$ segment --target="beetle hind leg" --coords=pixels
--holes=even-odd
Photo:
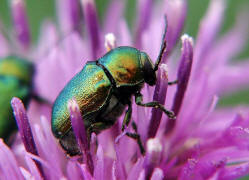
[[[126,132],[126,136],[127,136],[135,140],[136,140],[140,150],[141,154],[144,155],[145,153],[145,149],[142,143],[140,135],[137,133],[137,127],[135,122],[132,122],[132,126],[135,132],[136,133]]]
[[[142,146],[142,142],[139,134],[138,133],[134,133],[126,132],[126,136],[130,137],[131,138],[136,140],[138,145],[139,145],[139,148],[142,155],[146,154],[145,153],[145,150],[143,144]]]
[[[78,144],[74,134],[72,130],[72,129],[66,133],[62,138],[60,138],[59,142],[61,146],[66,152],[69,156],[81,155],[81,152],[78,146]]]
[[[143,155],[145,154],[145,150],[142,143],[140,136],[137,132],[137,127],[135,123],[136,122],[132,122],[132,126],[135,132],[136,133],[126,132],[125,135],[127,136],[135,140],[136,140],[140,150],[141,154]],[[122,132],[124,131],[125,127],[127,127],[129,124],[131,119],[132,111],[132,106],[130,100],[128,103],[127,101],[128,108],[125,114],[125,116],[122,123]]]

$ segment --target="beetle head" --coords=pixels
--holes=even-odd
[[[151,60],[149,56],[146,53],[142,52],[141,53],[141,58],[142,68],[144,75],[144,81],[151,86],[155,85],[156,81],[156,74],[154,69],[154,65]]]
[[[161,48],[157,59],[154,65],[149,57],[146,53],[142,52],[141,53],[141,60],[143,68],[144,76],[144,78],[145,82],[152,86],[156,84],[156,72],[158,69],[159,65],[161,62],[163,58],[164,52],[165,54],[167,44],[166,41],[167,23],[167,19],[165,15],[165,26],[164,33],[162,39]]]

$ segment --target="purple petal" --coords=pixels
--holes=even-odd
[[[83,122],[81,113],[78,105],[76,101],[76,100],[73,99],[68,102],[68,109],[70,113],[70,117],[73,130],[79,146],[83,154],[84,158],[85,160],[86,158],[86,164],[88,165],[89,171],[93,174],[94,167],[92,158],[90,153],[90,149],[88,141],[87,136],[86,130]]]
[[[186,35],[185,35],[183,36],[182,37],[182,54],[179,67],[178,70],[177,81],[177,90],[174,101],[173,108],[172,108],[176,115],[179,113],[180,107],[183,100],[184,94],[186,90],[188,83],[190,75],[192,65],[193,55],[193,42],[192,38]]]
[[[223,169],[225,167],[226,163],[226,159],[222,159],[224,160],[216,161],[207,161],[209,160],[203,161],[198,163],[198,168],[197,166],[196,171],[198,171],[202,177],[202,178],[207,179],[213,176],[219,169]]]
[[[100,144],[98,147],[96,158],[96,163],[94,171],[94,178],[98,180],[104,179],[104,158],[103,149]]]
[[[150,115],[148,111],[146,111],[150,108],[147,108],[147,110],[143,107],[141,107],[137,106],[137,121],[136,121],[138,125],[138,131],[140,135],[142,142],[145,142],[147,140],[148,136],[148,132],[149,128],[148,129],[150,122],[148,121],[148,117],[150,117]]]
[[[248,35],[247,25],[240,19],[244,19],[245,18],[241,15],[237,18],[237,22],[235,25],[233,29],[232,29],[221,37],[215,44],[211,49],[207,56],[205,60],[208,65],[212,67],[213,66],[224,67],[225,64],[234,57],[240,53],[244,46],[245,46]]]
[[[205,57],[209,52],[210,48],[211,48],[218,33],[223,19],[223,15],[225,7],[226,4],[224,0],[211,0],[210,3],[209,7],[205,16],[202,20],[201,23],[199,32],[197,37],[195,51],[194,60],[194,64],[195,78],[197,78],[203,69],[201,68],[203,68],[205,64],[203,61]]]
[[[132,168],[129,172],[127,180],[139,179],[138,178],[139,174],[142,170],[143,168],[144,158],[142,157],[143,158],[139,158],[136,162],[132,167]]]
[[[21,100],[15,97],[11,99],[11,107],[12,105],[14,115],[18,126],[20,135],[26,150],[26,151],[31,153],[35,155],[38,155],[37,149],[34,141],[33,136],[29,122],[24,106]],[[36,161],[35,160],[36,165],[40,172],[43,177],[44,175],[40,162]]]
[[[202,117],[202,113],[207,111],[207,107],[209,107],[210,103],[209,99],[206,98],[211,98],[214,96],[212,95],[208,96],[210,95],[203,96],[204,93],[208,94],[208,80],[207,82],[208,77],[206,73],[204,72],[198,80],[198,82],[194,83],[191,80],[191,86],[187,87],[190,89],[185,92],[186,94],[183,101],[181,110],[177,117],[176,126],[176,128],[174,128],[174,133],[170,133],[169,135],[175,136],[171,138],[171,143],[175,144],[179,144],[179,145],[183,143],[182,140],[185,141],[184,138],[185,140],[188,136],[188,132],[192,134],[193,130],[193,128],[196,128],[196,124],[199,124],[200,118],[201,115]],[[202,100],[206,97],[205,101]],[[205,127],[203,130],[206,129]]]
[[[215,133],[217,135],[213,138],[209,138],[209,141],[205,141],[207,142],[202,145],[202,148],[208,150],[217,149],[223,147],[235,146],[240,149],[247,149],[249,146],[249,134],[247,126],[243,127],[243,123],[242,122],[246,120],[239,115],[236,115],[231,124],[226,127],[218,134],[218,132],[210,132],[209,134],[207,132],[205,133],[207,137],[210,134],[214,134]],[[201,133],[198,134],[202,135]]]
[[[0,141],[0,158],[1,156],[0,167],[1,171],[0,176],[2,180],[3,178],[7,180],[8,179],[24,179],[23,176],[20,171],[19,167],[15,158],[12,152],[7,145],[6,146],[1,138]]]
[[[173,105],[172,109],[176,116],[178,115],[184,98],[185,91],[186,91],[190,75],[192,65],[193,57],[193,40],[188,35],[184,35],[183,37],[182,35],[182,53],[180,63],[178,70],[177,81],[177,91],[176,91],[173,103]],[[166,130],[165,132],[167,135],[170,131],[171,132],[175,125],[176,121],[176,120],[169,119],[166,126]]]
[[[139,174],[138,180],[145,180],[146,178],[145,174],[145,170],[143,169]]]
[[[81,164],[80,166],[82,171],[82,174],[84,178],[84,180],[94,180],[94,179],[91,175],[91,174],[87,169],[86,165],[85,164]]]
[[[77,161],[75,161],[69,160],[67,164],[67,176],[70,180],[81,179],[83,178],[81,170],[81,167],[79,167],[79,163],[78,165]]]
[[[213,150],[209,153],[204,154],[200,159],[188,159],[188,163],[184,166],[181,173],[181,177],[198,177],[204,179],[208,179],[208,178],[213,176],[216,172],[221,171],[225,168],[235,167],[239,167],[240,163],[239,161],[234,161],[234,159],[239,157],[239,156],[248,158],[248,151],[239,151],[237,147],[228,147],[230,148],[216,149]],[[232,167],[229,163],[233,164]],[[244,174],[246,170],[247,169],[244,169]],[[230,171],[232,172],[231,174],[235,171]],[[248,174],[248,169],[247,172]]]
[[[105,47],[107,50],[108,51],[109,51],[117,47],[116,42],[116,37],[113,35],[115,34],[109,33],[105,35]]]
[[[36,155],[38,154],[37,151],[36,146],[34,141],[33,136],[29,122],[26,112],[26,111],[23,104],[19,98],[14,97],[11,101],[11,103],[13,110],[14,115],[16,119],[20,134],[24,144],[26,151]]]
[[[165,20],[165,16],[161,15],[158,21],[154,21],[150,22],[153,24],[147,29],[149,30],[144,31],[142,36],[141,38],[143,46],[141,49],[148,54],[151,58],[154,63],[158,57],[159,52],[161,48],[161,46],[163,39],[164,41],[166,40],[167,28],[168,27],[167,18]],[[166,53],[165,51],[162,59],[161,64],[165,64],[168,59],[166,55],[167,53],[167,47],[166,49]],[[156,27],[158,28],[153,28]],[[153,33],[153,37],[152,35]],[[167,41],[166,42],[167,44]],[[154,48],[151,48],[152,47]]]
[[[37,59],[41,57],[47,56],[51,51],[59,40],[59,34],[57,33],[56,26],[53,22],[49,21],[45,21],[41,26],[41,28],[38,41],[38,46],[36,50],[35,49],[32,55],[32,59],[36,60]],[[38,62],[40,61],[38,60],[37,60]]]
[[[90,40],[92,55],[92,60],[99,58],[100,54],[100,50],[101,46],[100,41],[100,31],[98,21],[97,14],[94,1],[92,0],[81,0],[83,8],[84,13],[84,17],[89,36],[91,41]]]
[[[42,56],[37,58],[36,74],[34,82],[37,92],[41,96],[52,101],[54,101],[58,95],[60,91],[64,88],[67,82],[83,67],[86,62],[90,57],[88,53],[90,50],[86,43],[82,41],[82,40],[78,33],[72,33],[64,39],[59,44],[57,43],[49,52],[49,54],[46,53]],[[46,86],[43,84],[46,83]]]
[[[244,176],[248,175],[249,169],[249,163],[243,163],[238,165],[225,168],[219,173],[219,179],[222,180],[232,180],[240,178]]]
[[[139,0],[138,5],[138,19],[136,24],[137,24],[136,32],[135,37],[135,42],[136,48],[141,49],[142,47],[141,40],[143,32],[147,29],[150,22],[151,14],[153,5],[153,1],[151,0]]]
[[[34,176],[30,175],[32,174],[24,168],[22,167],[20,167],[20,170],[25,179],[34,179]],[[38,179],[39,179],[39,178],[38,177]]]
[[[7,56],[10,52],[9,51],[9,45],[7,40],[4,36],[4,30],[1,29],[5,29],[4,28],[1,21],[0,22],[0,56],[3,57]]]
[[[156,139],[149,139],[147,142],[147,152],[144,163],[145,175],[145,176],[150,178],[152,174],[155,167],[158,166],[161,158],[162,148],[162,144],[161,146],[160,140],[155,138]]]
[[[164,105],[166,100],[166,96],[168,84],[167,69],[167,68],[166,64],[162,64],[158,70],[158,76],[156,85],[153,97],[153,101],[157,101],[161,104]],[[162,113],[163,113],[160,109],[154,108],[153,107],[149,126],[148,137],[148,138],[152,138],[155,137],[157,131],[161,121]]]
[[[200,117],[195,121],[191,123],[193,123],[192,128],[190,126],[188,130],[185,131],[188,131],[188,135],[191,136],[197,136],[202,137],[202,134],[208,135],[206,134],[209,133],[211,134],[215,132],[206,132],[203,128],[205,125],[205,129],[208,130],[208,125],[206,123],[210,124],[210,119],[213,119],[212,114],[213,114],[215,109],[218,102],[218,97],[215,95],[210,103],[209,107],[208,107],[204,110],[206,111],[202,113],[201,117]],[[214,126],[214,124],[217,124],[217,119],[215,123],[209,126]],[[194,131],[191,130],[194,128],[196,128],[196,130]],[[211,129],[214,130],[214,128]]]
[[[51,127],[49,121],[43,116],[41,116],[39,125],[37,124],[34,125],[34,132],[33,134],[36,141],[37,149],[38,147],[40,157],[42,157],[47,163],[52,164],[53,168],[49,167],[45,170],[51,172],[48,174],[52,175],[52,178],[58,178],[63,177],[63,173],[61,169],[61,165],[63,162],[64,153],[58,145],[53,135],[52,136]]]
[[[42,180],[43,179],[40,175],[40,173],[36,166],[34,162],[30,157],[26,155],[25,157],[26,163],[28,166],[29,170],[32,175],[33,177],[34,175],[34,178],[38,180]]]
[[[163,171],[166,176],[167,179],[167,176],[168,172],[171,172],[169,171],[173,169],[176,164],[178,160],[178,158],[176,157],[172,158],[169,162],[167,162],[167,157],[164,157],[166,160],[165,159],[163,163],[162,161],[163,167]]]
[[[215,80],[214,84],[219,84],[219,86],[216,86],[216,90],[218,94],[219,93],[223,95],[235,92],[241,89],[249,87],[248,86],[249,80],[248,75],[249,77],[249,73],[248,71],[249,65],[248,60],[244,60],[246,61],[237,62],[227,66],[223,67],[218,71],[213,73],[221,78],[216,79],[212,78],[213,79]],[[230,72],[228,73],[223,73],[225,72]]]
[[[46,161],[45,161],[41,158],[40,157],[28,152],[25,152],[25,158],[27,155],[27,157],[35,160],[41,163],[43,167],[47,168],[51,168],[53,170],[55,169],[50,165],[52,164],[50,164]],[[58,173],[59,172],[54,171],[56,175],[57,179],[59,177],[60,178],[60,176],[58,176],[57,172]]]
[[[176,44],[178,40],[183,29],[187,13],[187,1],[183,0],[167,0],[169,1],[165,1],[165,12],[167,17],[168,25],[166,37],[167,43],[167,55],[169,55],[172,51],[173,48]]]
[[[151,177],[151,180],[163,180],[164,179],[164,175],[162,170],[158,168],[155,168]]]
[[[11,2],[13,23],[16,35],[17,35],[17,38],[20,44],[22,45],[23,49],[27,50],[29,48],[31,40],[29,27],[28,22],[28,18],[27,18],[25,5],[23,0],[12,0]]]
[[[114,167],[115,171],[114,174],[117,179],[125,180],[127,176],[126,173],[122,159],[122,150],[120,144],[120,139],[124,137],[126,133],[126,129],[125,128],[124,132],[115,139],[115,145],[114,145],[116,153],[116,160],[114,162]]]
[[[113,173],[113,177],[117,179],[124,180],[126,179],[124,170],[124,166],[121,164],[120,164],[119,160],[114,160],[113,164],[113,168],[114,172]]]
[[[80,32],[81,30],[80,26],[82,22],[81,23],[80,12],[80,8],[78,0],[57,0],[56,3],[57,7],[58,17],[60,25],[61,28],[64,33],[69,33],[73,31],[77,31]]]
[[[186,165],[186,166],[183,167],[181,173],[179,177],[180,180],[189,180],[191,179],[200,180],[202,179],[199,174],[198,175],[196,171],[195,173],[195,169],[197,164],[197,160],[193,159],[188,159],[188,161]]]
[[[123,14],[124,8],[124,1],[114,0],[113,2],[112,0],[106,12],[106,16],[104,22],[104,32],[107,33],[116,33],[118,29],[117,28],[118,26],[116,25],[120,23],[120,20]]]
[[[119,38],[118,45],[121,46],[121,45],[124,46],[132,46],[132,43],[131,34],[129,30],[128,26],[125,20],[122,19],[120,23],[119,24],[118,30],[119,34]]]
[[[93,157],[95,155],[98,147],[98,142],[97,135],[94,133],[91,134],[90,150],[90,151]]]

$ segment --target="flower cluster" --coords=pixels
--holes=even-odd
[[[36,93],[48,100],[53,102],[61,90],[72,77],[90,60],[95,60],[103,55],[106,51],[119,46],[132,46],[148,53],[152,60],[156,59],[160,49],[164,27],[164,15],[167,15],[168,27],[166,37],[167,49],[159,68],[155,87],[145,86],[142,91],[144,102],[157,101],[174,111],[177,119],[169,119],[159,110],[132,105],[133,109],[132,119],[137,125],[137,129],[147,153],[142,155],[136,142],[125,135],[125,133],[134,131],[130,126],[121,132],[122,118],[111,128],[102,132],[97,136],[92,133],[90,148],[86,140],[86,135],[80,112],[77,104],[73,99],[68,105],[73,129],[83,157],[67,157],[52,134],[50,125],[51,107],[32,100],[26,112],[20,99],[13,98],[11,103],[19,129],[15,142],[9,147],[0,140],[0,179],[154,179],[197,179],[235,179],[249,174],[249,107],[225,108],[216,107],[220,96],[247,86],[249,82],[248,62],[231,62],[232,58],[239,53],[246,42],[247,32],[243,16],[240,16],[232,29],[221,37],[217,36],[222,23],[226,4],[226,0],[211,0],[206,14],[200,24],[199,32],[195,42],[186,34],[181,36],[187,12],[187,0],[174,0],[162,1],[157,4],[150,0],[138,0],[137,19],[134,36],[134,41],[122,13],[124,9],[124,1],[111,1],[102,27],[99,25],[94,0],[57,0],[59,27],[52,22],[46,22],[43,27],[37,47],[31,46],[28,24],[23,0],[12,0],[12,11],[15,33],[14,44],[18,47],[15,53],[26,56],[33,60],[36,67],[36,73],[34,83]],[[0,57],[13,53],[13,48],[0,32]],[[176,85],[168,86],[168,82],[178,79]],[[176,45],[181,38],[181,51]],[[82,23],[86,31],[83,33]],[[81,14],[83,10],[83,20]]]

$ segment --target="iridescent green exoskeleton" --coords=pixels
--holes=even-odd
[[[165,37],[166,29],[163,38],[160,53],[154,66],[149,56],[144,52],[132,47],[118,47],[110,51],[98,60],[94,61],[88,62],[80,72],[72,78],[60,93],[53,106],[51,122],[53,135],[58,138],[61,145],[70,156],[81,154],[72,130],[68,108],[67,110],[68,101],[74,98],[78,103],[89,138],[92,132],[97,134],[103,130],[109,128],[116,122],[118,118],[124,111],[127,106],[128,106],[122,126],[122,130],[129,124],[132,112],[131,100],[132,96],[135,96],[135,101],[137,105],[141,106],[158,108],[171,118],[174,118],[174,113],[165,109],[164,106],[155,101],[147,103],[142,103],[142,95],[140,92],[145,82],[146,83],[151,86],[156,85],[156,72],[166,47]],[[139,136],[137,133],[126,133],[126,135],[137,140],[142,153],[144,153],[144,149]]]
[[[11,56],[0,59],[0,138],[4,138],[4,139],[8,138],[11,133],[16,129],[16,124],[12,109],[10,103],[10,102],[13,97],[17,97],[21,99],[26,106],[30,99],[32,90],[32,79],[34,71],[34,68],[32,63],[26,60],[19,58],[15,56]]]

